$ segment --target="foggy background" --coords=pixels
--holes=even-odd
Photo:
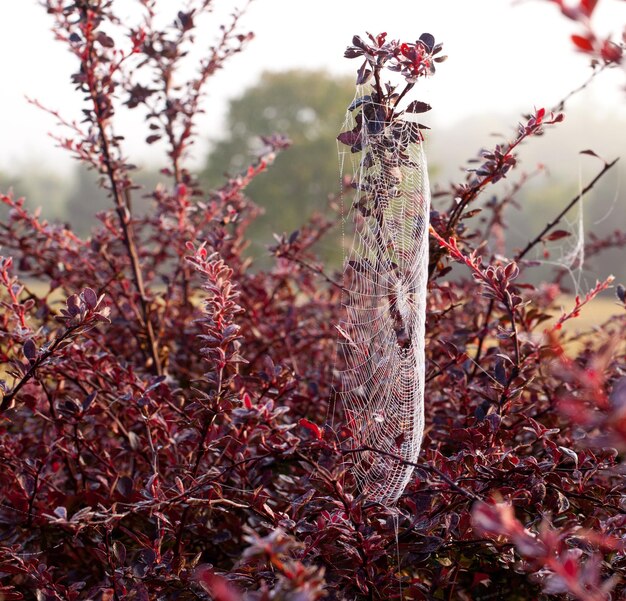
[[[426,30],[443,42],[448,61],[439,66],[437,76],[417,86],[411,96],[430,103],[434,109],[423,117],[429,127],[427,147],[432,183],[441,186],[463,179],[467,160],[498,142],[498,135],[510,139],[522,114],[541,106],[549,109],[590,75],[589,58],[575,51],[569,37],[578,30],[550,2],[491,0],[386,1],[362,0],[298,2],[291,0],[254,0],[241,24],[256,34],[255,40],[211,80],[200,123],[201,136],[189,162],[208,186],[219,185],[225,171],[236,172],[254,153],[256,135],[286,132],[295,143],[249,190],[251,197],[267,211],[253,231],[252,255],[266,256],[272,232],[291,232],[313,210],[325,210],[328,195],[338,191],[339,171],[335,139],[354,91],[352,83],[359,62],[343,59],[343,52],[354,34],[389,32],[389,37],[413,40]],[[0,121],[0,190],[27,196],[29,207],[41,206],[44,216],[69,222],[77,232],[86,236],[94,225],[94,207],[107,207],[109,203],[95,185],[94,175],[83,170],[45,134],[50,131],[61,133],[51,116],[26,103],[25,96],[35,98],[69,118],[80,118],[81,99],[68,80],[75,67],[73,57],[52,37],[50,18],[36,0],[0,3],[1,100]],[[565,122],[521,148],[522,170],[532,171],[542,163],[548,170],[532,181],[520,199],[522,210],[510,213],[507,250],[524,245],[602,167],[598,159],[578,154],[589,147],[608,161],[626,150],[626,72],[615,68],[598,76],[591,86],[568,103]],[[601,236],[626,225],[626,157],[613,169],[584,201],[585,231]],[[158,172],[165,162],[163,148],[144,144],[144,127],[134,114],[119,114],[117,130],[126,136],[126,149],[132,161],[140,166],[139,178],[149,190],[159,179]],[[600,34],[619,36],[626,20],[626,3],[620,0],[601,0],[592,20]],[[204,24],[207,37],[199,36],[195,49],[201,56],[234,6],[243,6],[230,0],[215,0],[215,12]],[[586,267],[589,281],[613,273],[626,280],[625,262],[620,252],[608,252],[598,264],[592,260]],[[182,3],[161,1],[164,21],[173,20]],[[336,261],[336,238],[330,237],[320,249],[329,260]],[[134,0],[117,0],[130,19],[136,16]],[[568,253],[570,241],[564,241],[562,254]],[[312,91],[321,89],[315,105]]]

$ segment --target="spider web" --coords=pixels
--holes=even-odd
[[[591,287],[585,276],[585,216],[586,195],[582,195],[576,206],[575,216],[564,215],[561,221],[560,227],[571,235],[558,242],[545,245],[550,254],[555,256],[551,259],[543,258],[539,251],[534,261],[538,264],[549,266],[565,271],[568,275],[574,290],[575,295],[584,295],[584,290]],[[579,191],[582,191],[583,186],[579,172]]]
[[[343,301],[344,317],[337,327],[340,334],[338,354],[342,364],[338,397],[344,408],[345,424],[351,435],[353,470],[363,496],[387,505],[394,503],[402,493],[412,474],[414,467],[402,461],[415,462],[419,454],[424,426],[424,368],[425,314],[428,265],[428,237],[430,194],[422,137],[416,123],[397,118],[374,134],[364,118],[362,126],[363,150],[353,156],[355,199],[351,211],[354,230],[353,243],[345,258],[343,280],[344,296]],[[345,127],[351,130],[356,123],[350,114]]]

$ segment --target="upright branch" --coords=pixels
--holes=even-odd
[[[364,61],[358,70],[356,84],[360,86],[374,80],[371,92],[358,98],[350,105],[349,110],[356,113],[355,126],[351,131],[341,133],[338,137],[339,141],[349,146],[354,153],[363,150],[364,135],[374,135],[380,133],[388,125],[406,113],[424,113],[432,108],[427,104],[419,101],[412,101],[403,111],[400,107],[400,103],[419,78],[434,74],[436,69],[436,64],[445,61],[447,56],[439,55],[444,45],[436,43],[432,34],[425,33],[414,43],[404,43],[397,40],[387,41],[387,33],[382,33],[376,36],[368,34],[369,44],[359,36],[354,36],[352,42],[345,52],[345,57],[350,59],[363,57]],[[390,83],[382,84],[381,73],[385,68],[393,72],[398,72],[405,80],[401,88]],[[421,140],[420,129],[426,129],[424,125],[415,122],[415,137]],[[364,123],[367,129],[361,128]]]
[[[102,29],[101,25],[105,19],[112,23],[118,23],[110,11],[110,2],[99,0],[90,3],[80,2],[68,7],[58,0],[47,0],[48,11],[56,18],[57,37],[68,44],[80,63],[79,71],[72,78],[78,89],[86,94],[86,99],[92,107],[83,110],[89,129],[87,138],[79,144],[79,149],[92,157],[91,163],[96,162],[114,202],[124,245],[128,256],[141,312],[141,323],[152,370],[159,375],[163,373],[157,339],[154,330],[150,300],[147,294],[132,217],[131,192],[133,185],[129,172],[131,167],[123,157],[119,137],[115,135],[112,122],[115,112],[114,102],[122,66],[128,59],[139,51],[139,40],[134,38],[132,48],[128,51],[117,49],[114,39]]]
[[[150,85],[130,72],[124,85],[129,95],[125,103],[129,109],[144,108],[149,131],[145,143],[152,145],[161,140],[165,140],[170,164],[162,172],[173,178],[180,203],[180,214],[191,210],[187,195],[198,196],[202,194],[196,180],[184,166],[184,161],[197,136],[196,120],[203,111],[201,105],[208,81],[223,65],[226,60],[242,51],[254,35],[250,32],[239,31],[239,22],[246,9],[234,10],[229,23],[220,27],[218,39],[206,56],[199,61],[195,75],[185,81],[179,81],[180,73],[186,62],[191,47],[196,43],[197,23],[204,14],[211,12],[213,2],[209,0],[199,0],[186,4],[185,10],[179,10],[173,22],[162,30],[155,25],[156,17],[155,11],[151,4],[146,3],[146,17],[142,28],[133,31],[139,40],[143,63],[152,73]],[[183,297],[185,306],[191,308],[189,285],[190,277],[190,266],[182,258],[186,252],[181,247],[178,254],[181,259],[179,270],[183,286]]]
[[[484,178],[470,176],[470,184],[453,186],[455,201],[450,212],[457,212],[454,224],[452,218],[448,218],[448,227],[443,230],[450,234],[450,225],[457,227],[461,219],[471,216],[475,212],[471,211],[464,213],[456,208],[456,203],[463,203],[465,209],[468,203],[476,198],[488,183],[494,183],[500,179],[487,179],[494,167],[493,159],[503,157],[499,144],[493,151],[482,151],[480,156],[487,159],[485,165],[470,171]],[[549,233],[563,218],[597,183],[620,159],[615,159],[609,163],[605,162],[601,170],[553,219],[549,221],[539,234],[529,241],[527,245],[515,255],[514,262],[520,262],[538,243],[551,239],[555,234],[560,236],[560,232]],[[585,82],[565,95],[551,110],[551,115],[557,114],[553,122],[563,121],[563,111],[568,101],[574,96],[587,88],[600,73],[611,66],[611,62],[606,62],[594,70]],[[482,329],[474,358],[474,368],[471,375],[472,379],[476,375],[488,331],[488,327],[494,307],[494,299],[491,299],[486,310]],[[517,142],[513,142],[517,147],[522,141],[521,136],[526,137],[543,133],[543,129],[537,126],[537,120],[532,118],[525,127],[519,125]],[[497,207],[496,212],[501,212],[506,200],[510,201],[528,178],[523,176],[514,186],[512,190],[501,203],[491,202],[492,207]],[[503,177],[510,168],[516,167],[516,160],[501,161],[500,168]],[[433,275],[437,263],[434,259],[430,265],[430,274]],[[593,151],[582,151],[582,153],[597,156]],[[440,254],[435,254],[437,262],[440,258]],[[439,253],[445,249],[440,246]],[[540,119],[539,126],[543,125]],[[460,190],[461,195],[457,195]]]
[[[519,262],[526,257],[531,250],[540,243],[549,239],[555,234],[560,235],[559,232],[552,232],[553,228],[557,226],[571,209],[576,206],[585,195],[592,190],[597,183],[618,161],[619,157],[610,162],[605,162],[602,169],[596,175],[578,194],[574,196],[560,212],[544,226],[544,228],[517,253],[514,258],[514,262]],[[474,363],[475,367],[472,373],[472,377],[476,374],[478,363],[482,353],[487,333],[487,326],[490,320],[494,307],[494,299],[492,298],[489,304],[485,315],[483,332],[479,337],[476,353],[474,359]]]
[[[147,86],[129,77],[126,86],[130,96],[126,103],[129,108],[145,105],[150,132],[146,140],[148,144],[153,144],[162,138],[166,139],[171,166],[167,171],[178,184],[189,184],[190,174],[182,167],[183,159],[195,140],[195,122],[201,111],[200,104],[203,99],[207,82],[223,65],[224,61],[241,52],[253,37],[252,33],[239,31],[239,22],[246,8],[234,10],[229,24],[221,27],[217,42],[209,49],[209,54],[200,61],[196,75],[183,83],[176,81],[176,77],[191,47],[196,41],[196,24],[200,17],[211,10],[212,1],[203,0],[188,4],[185,10],[178,11],[176,18],[168,28],[161,30],[154,25],[155,11],[148,7],[144,27],[136,33],[141,36],[141,50],[154,75],[151,85]]]

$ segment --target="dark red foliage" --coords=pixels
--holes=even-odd
[[[69,130],[59,143],[98,173],[111,198],[111,210],[97,215],[91,237],[81,240],[63,225],[48,223],[9,194],[1,195],[10,215],[0,226],[0,354],[3,366],[0,413],[0,600],[213,599],[219,601],[347,599],[498,599],[573,598],[597,601],[624,596],[626,515],[623,458],[626,447],[625,320],[617,317],[602,329],[573,337],[562,327],[611,282],[603,281],[562,313],[556,305],[561,278],[532,287],[530,252],[564,237],[562,218],[615,162],[605,163],[595,178],[516,255],[506,258],[483,241],[498,241],[507,227],[505,211],[530,176],[519,171],[516,148],[560,122],[562,113],[539,109],[526,116],[511,140],[480,152],[463,182],[435,189],[427,330],[426,437],[414,477],[393,509],[358,497],[350,472],[341,407],[332,407],[336,325],[342,312],[340,275],[327,274],[311,248],[333,224],[318,215],[291,235],[277,236],[272,269],[254,272],[243,257],[247,226],[259,211],[244,191],[288,144],[282,137],[266,137],[264,150],[249,168],[214,191],[202,191],[184,164],[206,82],[249,38],[235,14],[191,81],[170,85],[194,37],[196,19],[211,8],[210,0],[189,1],[164,29],[157,28],[154,1],[140,0],[146,16],[139,27],[120,23],[109,0],[46,1],[58,37],[74,53],[79,64],[72,80],[86,101],[81,123],[57,117]],[[354,40],[346,55],[365,58],[358,79],[373,82],[373,93],[351,109],[366,112],[369,125],[390,120],[403,94],[379,81],[382,66],[399,70],[410,90],[417,75],[431,73],[440,48],[427,33],[414,43],[389,42],[383,34]],[[153,211],[142,218],[133,212],[134,174],[114,125],[121,109],[145,110],[147,143],[166,143],[169,159],[162,184],[151,192]],[[592,239],[592,253],[626,244],[620,230],[609,240]],[[415,100],[404,110],[421,114],[431,107]],[[343,141],[357,146],[359,129]],[[580,4],[589,17],[595,3]]]
[[[558,5],[562,14],[567,18],[577,23],[580,28],[581,33],[571,35],[571,40],[578,50],[590,56],[592,60],[592,66],[596,67],[600,64],[604,67],[621,65],[626,45],[626,26],[622,26],[621,39],[616,41],[609,38],[602,39],[597,33],[592,18],[599,0],[581,0],[574,5],[566,0],[547,0]]]

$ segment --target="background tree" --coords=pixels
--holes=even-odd
[[[257,83],[231,102],[225,126],[226,136],[213,144],[202,178],[209,189],[222,183],[224,174],[234,174],[240,172],[258,152],[263,144],[259,137],[275,133],[286,135],[292,142],[292,147],[277,157],[271,171],[252,181],[248,189],[249,195],[266,211],[251,228],[251,253],[257,257],[266,254],[264,249],[272,240],[271,233],[295,230],[313,210],[324,210],[324,201],[328,194],[337,191],[339,172],[337,157],[336,138],[345,117],[345,111],[354,92],[350,78],[336,78],[322,71],[293,70],[284,72],[265,72]],[[332,252],[323,254],[329,259]]]

